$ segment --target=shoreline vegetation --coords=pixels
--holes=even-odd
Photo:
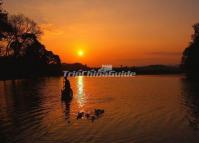
[[[54,54],[52,51],[48,51],[44,45],[39,40],[43,33],[38,24],[31,19],[21,14],[17,15],[11,15],[6,11],[1,8],[3,3],[0,0],[0,68],[1,66],[0,75],[0,79],[10,79],[25,78],[37,76],[46,76],[59,75],[62,73],[61,66],[61,61],[58,55]]]
[[[151,75],[172,74],[182,74],[183,72],[180,66],[180,65],[173,66],[167,65],[149,65],[147,66],[127,66],[113,67],[113,70],[117,72],[125,71],[126,72],[130,71],[132,72],[136,72],[137,75]],[[95,70],[97,71],[102,67],[89,67],[80,63],[69,64],[63,63],[62,66],[62,70],[65,71],[70,71],[70,72],[82,70],[83,71]]]
[[[33,70],[37,70],[35,69],[29,68],[28,70],[24,71],[21,70],[24,68],[17,68],[21,66],[22,65],[13,64],[16,66],[9,67],[11,68],[7,71],[4,70],[4,74],[1,70],[0,73],[1,73],[0,77],[0,80],[5,80],[22,79],[27,78],[42,77],[59,76],[63,76],[64,74],[63,70],[64,71],[80,71],[78,70],[87,71],[94,70],[98,71],[101,67],[89,67],[80,63],[69,64],[63,63],[61,66],[61,70],[60,67],[55,67],[58,65],[53,65],[49,66],[47,70],[46,69],[42,70],[41,69],[34,73],[32,73]],[[147,66],[143,66],[125,67],[113,67],[113,70],[117,72],[125,71],[126,72],[130,71],[136,73],[136,75],[178,75],[183,74],[183,72],[180,67],[181,66],[177,66],[159,65],[151,65]],[[9,58],[9,59],[11,62],[16,61],[13,59]],[[4,63],[0,57],[0,65],[2,65],[1,62]]]
[[[86,71],[94,70],[98,71],[101,67],[89,67],[80,63],[68,64],[64,63],[61,65],[61,73],[60,70],[58,70],[60,67],[55,67],[56,65],[48,67],[48,70],[44,69],[43,71],[40,70],[35,73],[32,73],[32,70],[36,70],[34,69],[29,68],[28,74],[26,69],[26,71],[22,71],[20,70],[24,68],[16,68],[21,66],[19,65],[13,64],[16,65],[10,68],[13,68],[9,70],[2,74],[2,72],[1,70],[0,80],[7,80],[22,79],[26,78],[43,77],[59,76],[63,76],[64,74],[63,70],[64,71],[72,71],[70,72],[77,71],[81,71],[79,70]],[[183,74],[183,72],[180,67],[181,66],[177,66],[159,65],[151,65],[147,66],[143,66],[125,67],[113,67],[113,70],[117,72],[125,71],[126,72],[130,71],[136,73],[136,75],[178,75]],[[10,59],[8,60],[15,61],[14,59]],[[2,60],[0,57],[0,63]],[[48,71],[47,73],[45,72]]]

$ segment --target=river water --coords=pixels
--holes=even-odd
[[[0,81],[0,143],[8,143],[59,143],[87,143],[85,142],[93,143],[102,142],[109,143],[111,142],[118,143],[128,142],[139,143],[198,143],[199,135],[199,84],[187,81],[181,76],[138,76],[134,77],[125,77],[121,78],[117,77],[82,77],[70,78],[71,84],[74,94],[74,98],[69,102],[62,102],[60,99],[60,92],[63,86],[63,77],[56,77],[32,79],[9,81]],[[94,109],[104,109],[106,112],[94,121],[89,120],[85,118],[77,120],[77,113],[81,111],[93,114]]]

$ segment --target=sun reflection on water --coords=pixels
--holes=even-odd
[[[78,76],[77,79],[77,100],[79,107],[80,108],[84,107],[85,102],[85,98],[84,85],[84,77],[82,76]]]

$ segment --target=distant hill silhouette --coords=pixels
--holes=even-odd
[[[127,67],[117,67],[113,69],[117,71],[123,71],[121,70],[128,71],[136,72],[137,75],[144,75],[142,74],[149,75],[164,74],[181,74],[182,72],[182,71],[178,65],[174,66],[162,65],[151,65],[147,66],[143,66]]]
[[[129,71],[136,72],[136,74],[141,75],[147,75],[164,74],[181,74],[182,72],[182,71],[179,65],[174,66],[162,65],[150,65],[148,66],[139,66],[129,67],[113,67],[113,70],[117,72],[124,71]],[[93,70],[93,69],[97,71],[102,67],[89,67],[80,63],[68,64],[64,63],[63,65],[62,63],[62,69],[65,71],[75,71],[82,70],[86,71]]]
[[[80,64],[82,63],[77,63],[71,64],[63,63],[62,66],[62,70],[67,71],[74,71],[83,70],[87,70],[85,71],[92,69],[86,65]]]

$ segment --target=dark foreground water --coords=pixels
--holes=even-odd
[[[70,102],[61,102],[59,96],[63,83],[63,78],[47,78],[10,81],[0,81],[0,143],[8,142],[25,143],[68,143],[79,142],[84,143],[89,142],[93,143],[100,142],[108,143],[112,142],[117,143],[121,142],[142,143],[199,143],[199,84],[190,82],[183,80],[181,76],[139,76],[132,78],[91,78],[85,77],[71,78],[71,84],[74,91],[74,99]],[[87,119],[77,120],[76,117],[78,111],[92,112],[95,108],[105,109],[105,113],[98,119],[93,122]]]

